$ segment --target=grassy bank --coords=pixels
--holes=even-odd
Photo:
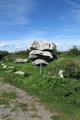
[[[41,75],[39,72],[39,68],[32,66],[32,64],[31,63],[23,64],[17,64],[12,61],[7,60],[6,62],[4,59],[5,64],[9,65],[8,66],[12,65],[14,66],[14,70],[13,71],[7,70],[3,70],[1,66],[0,67],[0,76],[4,78],[4,80],[12,84],[25,90],[29,92],[29,94],[37,96],[49,107],[49,109],[57,111],[59,114],[59,118],[52,118],[55,120],[80,120],[80,108],[79,110],[80,104],[80,83],[79,79],[75,78],[72,78],[75,76],[70,77],[66,76],[64,79],[60,79],[58,75],[59,68],[65,70],[66,68],[66,64],[72,63],[70,65],[73,63],[74,63],[79,66],[80,66],[80,57],[74,58],[76,57],[70,58],[72,57],[62,57],[57,60],[53,62],[49,65],[43,68]],[[26,76],[23,77],[15,75],[14,72],[14,71],[19,70],[26,72]],[[73,72],[75,71],[70,71]]]

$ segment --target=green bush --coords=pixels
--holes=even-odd
[[[70,56],[76,55],[74,56],[80,55],[80,50],[76,47],[78,46],[73,46],[73,48],[68,51],[68,55],[72,55]]]
[[[0,61],[6,56],[9,54],[7,51],[0,51]]]
[[[77,64],[73,62],[68,62],[70,63],[66,64],[64,72],[64,76],[69,78],[73,78],[80,79],[80,66]]]

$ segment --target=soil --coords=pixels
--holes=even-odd
[[[51,117],[57,115],[57,113],[53,112],[55,113],[53,113],[46,108],[48,107],[45,107],[43,103],[41,103],[39,99],[29,95],[28,93],[21,89],[17,88],[16,87],[9,84],[3,82],[1,77],[0,80],[0,103],[1,101],[0,106],[0,120],[52,120]],[[12,93],[13,94],[13,95],[11,95],[10,97],[9,93]],[[16,96],[14,96],[14,95],[13,93],[15,93]],[[4,101],[6,100],[7,102]]]

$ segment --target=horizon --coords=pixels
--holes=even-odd
[[[76,46],[80,48],[80,7],[80,1],[78,0],[54,0],[56,1],[50,0],[22,0],[2,0],[4,1],[0,1],[0,50],[6,50],[10,52],[20,51],[21,50],[25,50],[30,47],[30,46],[34,40],[40,40],[56,44],[57,45],[57,49],[61,51],[66,51],[73,47],[74,46]]]

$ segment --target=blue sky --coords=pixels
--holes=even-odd
[[[67,50],[71,48],[71,47],[75,45],[79,47],[80,47],[80,0],[0,0],[0,50],[6,50],[11,51],[24,50],[28,48],[34,40],[41,40],[55,43],[57,45],[57,49],[62,50]]]

